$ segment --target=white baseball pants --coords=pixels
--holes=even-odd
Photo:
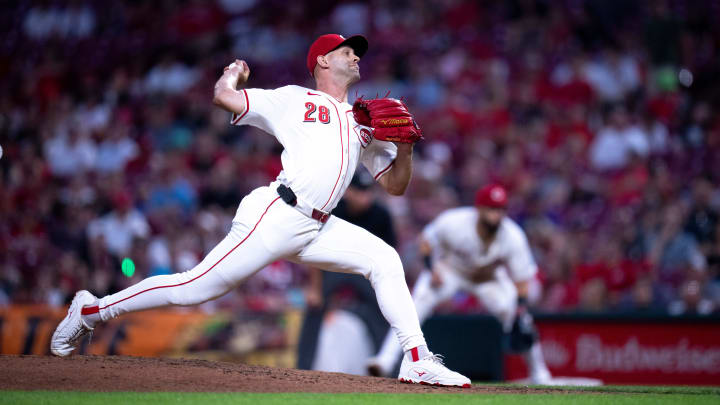
[[[505,332],[509,332],[511,330],[517,308],[517,290],[514,284],[505,272],[497,272],[498,277],[494,280],[478,284],[473,283],[462,277],[454,271],[448,269],[439,273],[442,279],[442,284],[436,288],[431,285],[432,275],[430,271],[423,271],[419,276],[413,288],[412,295],[419,318],[421,324],[431,315],[438,304],[450,298],[459,290],[465,290],[474,294],[482,303],[490,314],[494,315],[501,323]],[[376,359],[382,369],[387,373],[393,368],[402,352],[401,347],[393,335],[389,334],[385,339]]]
[[[99,299],[99,313],[103,321],[131,312],[172,305],[195,305],[220,297],[265,266],[279,258],[337,272],[360,274],[369,280],[375,291],[380,309],[395,333],[400,347],[406,350],[426,344],[420,326],[410,293],[407,286],[401,261],[396,251],[380,239],[364,229],[333,216],[324,224],[307,217],[280,199],[274,188],[261,186],[243,199],[238,209],[229,234],[194,268],[187,272],[151,277],[117,293]]]

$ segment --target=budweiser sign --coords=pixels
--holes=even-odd
[[[556,319],[545,321],[540,318],[537,322],[546,363],[554,376],[588,377],[600,379],[609,384],[673,384],[696,385],[720,385],[720,322],[680,322],[676,320],[665,323],[656,319],[645,321],[640,320],[631,322],[621,320],[616,322],[610,320],[592,321],[579,318]],[[508,356],[506,363],[506,378],[510,380],[523,378],[527,376],[524,363],[518,356]]]
[[[676,343],[668,345],[643,345],[634,337],[630,338],[622,345],[605,344],[598,335],[583,334],[579,336],[576,344],[575,369],[582,372],[589,372],[604,371],[609,372],[620,371],[624,372],[649,371],[668,373],[682,373],[686,372],[701,373],[720,373],[720,347],[704,347],[691,345],[688,339],[683,338]]]

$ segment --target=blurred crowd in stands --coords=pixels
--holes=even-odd
[[[507,185],[512,195],[509,213],[526,231],[539,266],[543,293],[534,306],[540,311],[642,311],[677,314],[707,314],[720,311],[720,92],[720,0],[631,2],[591,0],[493,0],[401,0],[288,2],[275,0],[46,1],[5,1],[0,18],[0,186],[0,307],[14,303],[66,304],[76,290],[85,288],[102,297],[147,276],[189,270],[225,235],[241,198],[255,187],[269,183],[280,170],[280,144],[256,128],[229,126],[229,114],[211,105],[212,89],[223,68],[236,58],[246,59],[251,69],[250,87],[273,88],[288,84],[314,86],[303,64],[308,46],[317,35],[332,32],[367,35],[371,49],[360,63],[362,78],[356,94],[405,97],[427,137],[415,147],[414,176],[407,194],[399,198],[377,193],[394,215],[400,253],[410,282],[422,266],[415,240],[421,228],[446,208],[472,203],[474,190],[491,181]],[[280,261],[270,266],[213,305],[272,311],[303,304],[306,270]],[[120,273],[120,261],[125,257],[133,258],[137,271],[131,279]],[[460,295],[447,305],[471,312],[478,304]]]

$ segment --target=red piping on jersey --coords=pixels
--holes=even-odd
[[[220,259],[212,266],[207,270],[201,274],[190,280],[185,282],[173,285],[159,286],[151,288],[141,291],[123,299],[113,303],[100,308],[101,311],[109,307],[141,294],[152,290],[164,288],[181,286],[189,283],[198,279],[206,274],[216,266],[245,241],[252,234],[259,224],[269,209],[280,197],[277,197],[269,204],[264,212],[253,228],[244,239],[240,242],[234,247],[225,255]]]
[[[380,177],[394,165],[395,161],[394,159],[390,164],[376,175],[375,175],[374,179],[377,181]]]
[[[340,128],[339,129],[340,134],[341,150],[341,165],[338,177],[329,197],[327,201],[319,210],[323,210],[328,204],[331,200],[338,183],[341,176],[344,163],[344,145],[342,139],[342,124],[338,109],[332,101],[328,97],[328,99],[336,110],[336,115],[337,115]],[[349,142],[349,128],[348,129],[348,144]],[[349,126],[349,122],[347,126]],[[307,93],[310,94],[310,92]]]
[[[245,96],[246,104],[246,108],[242,115],[238,116],[236,119],[232,120],[231,124],[234,125],[236,124],[248,113],[249,109],[249,99],[247,93],[245,89],[242,89]],[[233,115],[238,115],[234,113]]]

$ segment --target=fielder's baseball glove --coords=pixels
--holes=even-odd
[[[532,317],[528,311],[517,315],[512,327],[510,334],[510,348],[513,353],[523,353],[530,349],[534,343],[539,339],[538,333]]]
[[[404,143],[414,143],[423,138],[421,130],[409,112],[406,105],[400,100],[392,98],[379,98],[366,100],[361,97],[353,103],[353,112],[356,122],[362,125],[372,127],[374,131],[373,135],[375,139],[386,141]]]

